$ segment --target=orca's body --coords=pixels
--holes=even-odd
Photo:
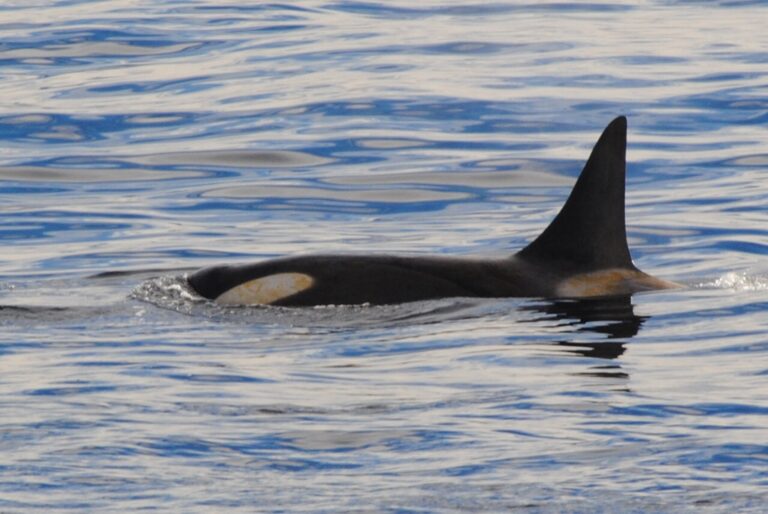
[[[506,259],[489,260],[440,257],[314,255],[283,258],[252,264],[204,268],[187,277],[191,287],[203,297],[228,305],[256,305],[307,306],[337,304],[390,304],[449,297],[575,297],[625,295],[640,291],[676,287],[673,283],[654,278],[638,270],[632,262],[626,239],[624,211],[626,119],[620,116],[610,123],[596,144],[568,199],[558,215],[539,237],[518,253]]]

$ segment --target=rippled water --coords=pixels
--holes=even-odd
[[[768,8],[758,1],[676,1],[536,3],[463,1],[250,3],[173,1],[84,1],[6,2],[0,8],[0,409],[0,511],[121,512],[145,510],[180,512],[763,512],[768,484],[768,177]],[[189,294],[180,275],[203,265],[317,251],[501,256],[534,238],[558,210],[602,127],[618,113],[629,115],[628,231],[635,261],[643,270],[687,284],[685,289],[610,300],[453,299],[385,307],[350,306],[300,309],[214,307]]]

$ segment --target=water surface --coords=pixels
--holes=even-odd
[[[768,481],[768,239],[767,10],[761,2],[609,1],[549,3],[450,1],[253,3],[106,0],[101,2],[6,2],[0,9],[0,360],[0,511],[125,512],[144,510],[191,512],[762,512]],[[314,309],[224,308],[204,303],[185,288],[182,275],[200,266],[314,252],[506,256],[534,238],[557,212],[603,126],[619,113],[629,116],[628,231],[634,259],[645,271],[686,284],[684,289],[605,300],[453,299],[385,307],[331,306]]]

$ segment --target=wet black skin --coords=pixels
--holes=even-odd
[[[624,210],[626,119],[621,116],[612,121],[603,132],[563,208],[554,220],[537,239],[512,257],[494,260],[441,257],[414,257],[383,255],[315,255],[281,258],[252,264],[216,266],[199,270],[188,277],[190,286],[203,297],[213,299],[230,289],[245,282],[277,273],[301,273],[313,277],[313,286],[277,301],[272,305],[301,306],[336,304],[388,304],[451,297],[557,297],[557,285],[575,275],[608,269],[637,270],[632,262],[626,240]]]
[[[284,258],[246,265],[232,266],[217,266],[203,269],[189,277],[190,284],[200,295],[213,299],[235,286],[258,277],[281,273],[303,273],[313,277],[315,283],[309,289],[277,301],[272,305],[301,306],[336,304],[389,304],[448,297],[480,297],[553,296],[555,284],[566,276],[527,263],[516,257],[497,260],[466,259],[443,257],[431,257],[328,255],[310,255]]]

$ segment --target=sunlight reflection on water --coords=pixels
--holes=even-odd
[[[761,2],[609,1],[537,3],[429,0],[418,4],[310,0],[301,5],[111,1],[5,2],[0,9],[0,61],[3,66],[0,112],[0,307],[3,419],[0,423],[0,511],[123,511],[163,508],[186,512],[314,511],[445,512],[531,510],[545,512],[762,512],[768,420],[766,389],[766,218],[766,9]],[[507,255],[532,240],[558,210],[603,124],[620,113],[629,115],[627,222],[634,260],[642,269],[689,285],[684,289],[610,300],[452,299],[380,308],[340,306],[309,310],[220,308],[192,296],[179,276],[202,265],[311,252]]]

